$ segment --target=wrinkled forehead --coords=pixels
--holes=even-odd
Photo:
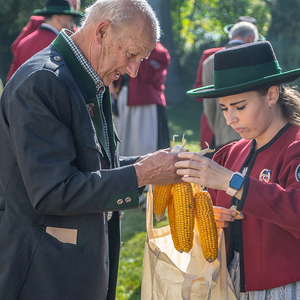
[[[149,56],[150,53],[154,48],[156,44],[156,37],[154,33],[154,29],[141,19],[138,19],[134,21],[126,28],[124,28],[120,29],[119,34],[120,38],[125,39],[127,46],[136,48],[140,51],[138,52],[143,52],[145,56],[145,58]]]

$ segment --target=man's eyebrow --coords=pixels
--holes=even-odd
[[[247,100],[245,99],[237,102],[231,103],[230,102],[230,106],[233,106],[241,103]],[[223,104],[219,103],[220,106],[226,106]]]

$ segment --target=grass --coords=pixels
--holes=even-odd
[[[177,104],[167,106],[168,121],[170,136],[171,137],[175,134],[180,135],[176,139],[176,144],[181,145],[181,138],[184,133],[187,141],[187,147],[190,151],[194,151],[196,152],[200,150],[199,142],[200,140],[200,118],[202,113],[203,107],[202,103],[197,102],[194,98],[189,99],[189,98],[183,102],[175,103]]]
[[[121,247],[116,300],[141,300],[141,294],[142,266],[146,236],[146,213],[142,206],[140,208],[126,211],[122,220],[121,230],[123,246]],[[181,140],[183,133],[187,141],[186,148],[196,152],[200,150],[199,142],[200,138],[199,128],[200,126],[200,118],[202,111],[202,105],[193,99],[167,106],[168,121],[171,138],[175,134],[180,135],[176,139],[176,144],[181,145]],[[166,216],[163,221],[159,223],[154,221],[154,227],[162,227],[168,224]]]

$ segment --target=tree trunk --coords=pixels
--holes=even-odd
[[[300,67],[300,24],[299,20],[300,2],[299,0],[272,0],[271,5],[271,11],[272,21],[269,30],[267,38],[272,44],[281,67],[283,71],[286,71]],[[293,83],[300,86],[300,81],[299,79]]]
[[[171,10],[170,0],[148,0],[149,3],[155,11],[160,23],[162,31],[161,42],[163,46],[167,48],[170,54],[171,58],[171,64],[168,69],[165,94],[167,102],[170,104],[175,103],[187,97],[186,90],[181,83],[180,78],[180,70],[179,59],[175,48],[173,44],[172,23],[170,12]]]

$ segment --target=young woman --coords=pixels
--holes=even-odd
[[[242,140],[229,144],[218,151],[212,160],[194,153],[180,153],[181,161],[176,163],[178,175],[186,175],[183,180],[206,186],[213,199],[217,225],[225,230],[229,271],[236,290],[237,299],[285,299],[292,300],[300,298],[300,153],[300,96],[296,91],[288,87],[283,87],[282,84],[293,81],[300,76],[300,69],[282,73],[270,42],[258,42],[223,50],[215,54],[214,85],[187,92],[192,96],[209,98],[218,96],[220,106],[228,123],[241,135]],[[245,218],[235,221],[235,213],[229,209],[234,204]]]

